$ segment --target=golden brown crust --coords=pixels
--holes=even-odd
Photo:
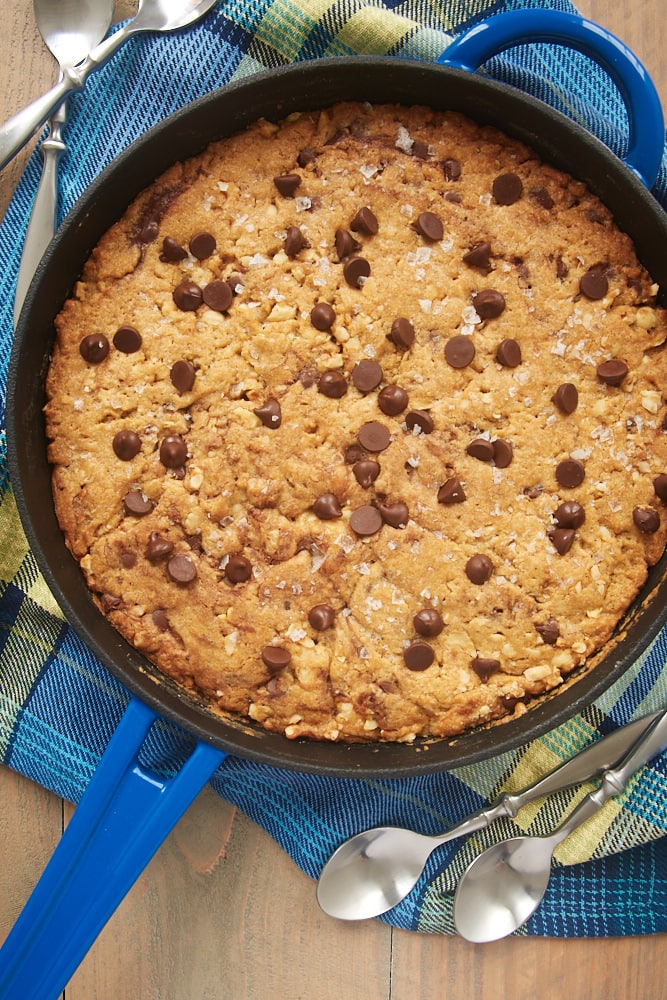
[[[416,735],[449,736],[524,709],[525,701],[556,686],[606,641],[664,548],[667,520],[653,479],[667,471],[667,436],[663,430],[667,319],[627,237],[614,227],[607,209],[577,181],[540,162],[526,147],[450,113],[348,104],[274,125],[264,121],[167,172],[102,239],[57,321],[58,339],[48,379],[47,415],[56,509],[67,540],[109,620],[167,673],[224,710],[238,712],[293,738],[412,740]],[[357,241],[350,257],[368,261],[371,275],[353,287],[338,230]],[[443,619],[439,634],[419,635],[413,616],[427,608]],[[570,414],[553,400],[563,383],[577,386],[579,406]],[[389,336],[396,317],[410,319],[416,335],[408,347]],[[102,360],[79,347],[84,338],[103,335],[111,346]],[[206,300],[192,310],[175,289],[185,280]],[[118,328],[130,326],[141,334],[137,344],[113,345]],[[123,498],[134,491],[149,513],[127,512]],[[195,382],[188,388],[187,373],[169,377],[178,361],[192,365]],[[379,423],[387,440],[374,444],[361,429]],[[571,513],[554,515],[564,501],[581,505],[583,524]],[[326,386],[342,374],[344,396]],[[459,352],[471,344],[475,356],[465,364]]]

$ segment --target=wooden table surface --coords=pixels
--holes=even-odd
[[[244,816],[208,790],[203,793],[159,851],[99,938],[65,991],[68,1000],[269,1000],[452,1000],[532,1000],[536,996],[586,1000],[660,1000],[667,997],[667,946],[663,936],[607,940],[511,939],[479,947],[455,938],[425,936],[397,930],[375,921],[347,925],[325,917],[317,906],[313,884],[269,837]],[[6,935],[55,846],[73,808],[5,767],[0,770],[0,941]],[[41,92],[54,78],[54,65],[36,30],[30,0],[5,0],[0,6],[0,114],[3,120]],[[667,22],[663,0],[581,0],[578,9],[615,32],[636,51],[652,74],[667,108]],[[0,176],[0,211],[4,212],[29,153],[26,149]],[[117,16],[127,15],[134,6],[127,1],[117,5]]]

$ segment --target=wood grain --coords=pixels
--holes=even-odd
[[[455,938],[432,937],[394,930],[377,921],[347,925],[326,918],[317,908],[313,885],[265,833],[208,789],[199,798],[162,847],[100,936],[66,990],[66,1000],[268,1000],[477,1000],[532,1000],[536,996],[586,1000],[662,1000],[667,997],[667,950],[663,936],[614,940],[570,940],[512,939],[479,947]],[[58,840],[72,807],[5,768],[0,770],[0,939],[4,938]],[[55,79],[55,66],[38,37],[29,0],[6,0],[0,7],[0,111],[3,121]],[[581,0],[581,12],[609,27],[637,52],[653,76],[667,106],[667,24],[663,0],[625,0],[612,5],[606,0]],[[26,161],[27,149],[0,175],[0,210],[4,211]],[[117,16],[127,16],[135,5],[126,1],[117,5]]]

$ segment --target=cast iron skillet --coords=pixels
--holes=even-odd
[[[593,23],[551,11],[524,11],[491,18],[454,43],[436,66],[386,58],[356,58],[305,63],[252,78],[204,98],[164,122],[122,154],[86,192],[51,244],[27,297],[17,330],[8,383],[8,431],[12,482],[28,539],[55,598],[83,640],[134,696],[59,849],[0,956],[0,983],[4,957],[16,963],[16,995],[40,996],[35,983],[36,965],[62,988],[94,937],[176,820],[228,752],[276,766],[338,776],[398,777],[464,765],[522,745],[580,711],[635,661],[666,620],[667,556],[654,568],[640,596],[599,659],[598,667],[544,700],[519,719],[449,741],[418,742],[413,745],[348,745],[286,740],[242,720],[220,718],[175,687],[119,635],[94,606],[79,568],[66,548],[49,498],[51,491],[43,418],[44,380],[54,335],[53,321],[98,239],[123,212],[133,197],[176,160],[196,154],[211,141],[237,131],[260,116],[276,120],[294,111],[327,106],[343,99],[420,104],[460,111],[480,122],[494,125],[530,144],[546,160],[585,181],[612,210],[620,227],[633,236],[640,258],[657,282],[667,289],[667,218],[648,190],[658,174],[665,132],[659,100],[644,70],[622,44]],[[517,91],[470,72],[496,52],[522,40],[552,40],[588,52],[608,70],[618,85],[629,111],[630,141],[625,163],[566,118]],[[145,773],[137,763],[138,749],[157,716],[174,720],[197,738],[195,750],[182,771],[167,781]],[[84,885],[103,856],[107,889],[97,882],[94,906]],[[136,830],[123,858],[116,861],[118,836],[126,842],[125,823]],[[54,917],[37,936],[34,925],[44,908],[55,905]],[[62,871],[71,869],[67,893],[61,893]],[[45,953],[60,952],[49,967]],[[38,963],[29,957],[42,944]]]

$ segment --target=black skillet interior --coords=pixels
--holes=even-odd
[[[78,566],[66,548],[53,510],[43,417],[44,381],[54,335],[53,321],[98,239],[121,215],[133,197],[175,161],[196,154],[212,140],[229,135],[261,116],[275,120],[295,111],[325,107],[339,100],[420,104],[459,111],[482,123],[492,124],[528,143],[546,160],[585,181],[612,210],[620,227],[633,236],[640,258],[657,282],[667,289],[667,216],[631,172],[597,140],[546,106],[509,87],[466,72],[402,60],[358,57],[311,62],[260,75],[212,94],[166,120],[122,154],[83,195],[51,244],[28,294],[16,334],[8,380],[8,427],[10,470],[20,514],[35,557],[65,615],[85,643],[132,692],[163,715],[197,735],[237,755],[282,767],[343,776],[402,776],[465,765],[526,743],[580,711],[631,665],[664,623],[667,591],[667,556],[652,570],[649,581],[596,667],[553,697],[545,697],[522,717],[491,729],[475,731],[452,741],[418,741],[414,744],[347,745],[288,740],[255,727],[246,720],[219,718],[181,691],[120,637],[94,605]]]

